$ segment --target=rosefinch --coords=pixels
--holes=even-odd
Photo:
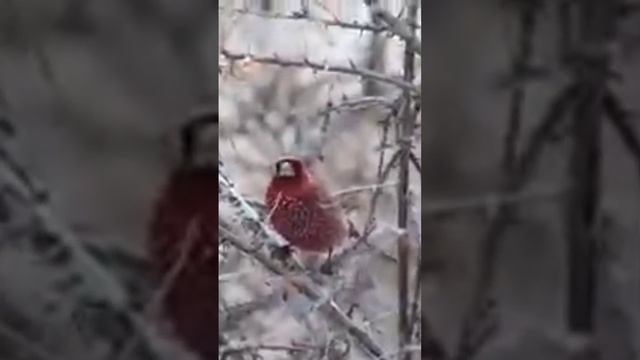
[[[330,252],[342,243],[347,234],[343,213],[338,204],[333,201],[325,186],[311,168],[308,162],[292,157],[286,157],[277,161],[275,165],[275,173],[266,191],[266,203],[269,210],[270,221],[274,229],[279,233],[292,245],[304,251],[316,252]]]
[[[206,129],[214,128],[217,148],[217,112],[207,112],[192,116],[181,131],[182,160],[178,167],[172,171],[155,208],[150,226],[150,235],[148,241],[150,256],[160,282],[158,293],[161,298],[162,313],[168,317],[178,338],[189,348],[206,360],[217,359],[218,292],[217,287],[218,262],[217,258],[218,234],[217,173],[216,161],[217,153],[206,156],[202,152],[206,145],[203,137]]]

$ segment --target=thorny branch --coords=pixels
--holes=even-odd
[[[307,68],[319,71],[324,71],[340,73],[367,78],[394,85],[403,90],[408,91],[413,95],[419,97],[421,91],[420,87],[408,82],[383,74],[369,70],[360,68],[350,60],[350,66],[331,65],[327,63],[321,63],[312,61],[308,59],[294,60],[281,58],[276,55],[272,56],[266,56],[254,55],[246,53],[236,53],[222,48],[220,52],[222,56],[232,61],[253,61],[259,63],[289,67]]]
[[[409,222],[409,214],[411,203],[409,187],[410,178],[411,154],[413,145],[412,140],[416,126],[418,113],[409,93],[405,92],[405,104],[399,120],[396,136],[399,147],[399,165],[397,194],[398,198],[398,209],[397,224],[400,229],[406,230]],[[409,360],[413,358],[412,353],[405,352],[405,348],[411,344],[413,333],[413,324],[410,320],[410,285],[409,256],[410,252],[408,237],[405,233],[398,240],[397,250],[398,254],[398,302],[399,320],[398,324],[399,342],[399,350],[402,354],[400,359]],[[400,26],[401,20],[397,19],[381,8],[377,1],[369,1],[368,5],[372,8],[374,16],[379,16],[397,31],[402,29],[407,31],[404,35],[405,43],[403,74],[403,80],[409,83],[413,81],[415,74],[415,29],[408,26],[404,27]],[[417,20],[419,1],[413,0],[408,2],[407,22],[413,25]],[[418,277],[413,281],[419,281]],[[419,267],[419,263],[414,266]]]
[[[388,143],[389,131],[393,120],[395,119],[402,108],[405,102],[403,98],[399,97],[391,108],[391,110],[381,122],[381,132],[377,170],[377,183],[381,184],[385,182],[392,167],[395,166],[394,161],[396,154],[393,155],[391,161],[385,166],[385,162],[386,150],[391,147]],[[366,232],[366,228],[372,225],[378,198],[381,194],[381,190],[375,193],[371,200],[371,203],[369,207],[369,213],[365,227],[365,234]]]
[[[380,19],[387,24],[389,31],[403,40],[410,51],[421,55],[421,42],[415,32],[417,22],[417,18],[415,17],[408,16],[407,21],[405,21],[399,17],[395,16],[381,6],[377,0],[375,1],[366,1],[370,7],[372,15]],[[413,5],[412,3],[409,7],[411,9]],[[412,13],[412,9],[407,12]],[[418,5],[416,3],[416,11]]]
[[[339,113],[345,111],[355,111],[368,108],[374,106],[379,106],[384,108],[393,110],[394,106],[394,102],[389,100],[388,98],[377,96],[365,96],[354,99],[346,99],[338,104],[332,104],[321,110],[317,114],[317,116],[324,116],[330,113],[334,112]]]
[[[531,57],[534,51],[534,43],[533,41],[537,17],[541,3],[537,1],[523,1],[516,3],[520,6],[519,13],[519,47],[517,52],[513,58],[512,69],[514,76],[519,76],[527,70],[530,66]],[[502,163],[503,169],[507,174],[513,170],[517,156],[518,146],[526,93],[525,83],[518,81],[510,95],[508,128],[505,134],[503,157]]]
[[[231,355],[237,353],[263,351],[273,351],[290,353],[295,352],[308,352],[315,349],[312,348],[299,346],[283,345],[269,345],[265,344],[245,343],[241,344],[237,344],[225,346],[220,349],[220,353],[219,355],[221,359],[227,359]]]
[[[219,11],[234,13],[241,15],[251,15],[269,19],[280,20],[305,20],[317,23],[325,27],[337,27],[364,32],[364,31],[376,33],[387,31],[408,43],[412,51],[421,54],[421,41],[412,30],[418,27],[417,24],[410,25],[379,6],[372,6],[372,14],[382,20],[388,26],[380,26],[369,24],[360,23],[356,21],[349,22],[340,20],[336,18],[332,20],[324,19],[311,16],[308,12],[294,12],[290,14],[284,14],[257,12],[246,9],[231,9],[219,7]]]
[[[262,222],[259,215],[236,189],[234,183],[227,174],[223,161],[218,161],[219,177],[219,204],[227,205],[233,212],[231,225],[244,229],[249,229],[251,232],[252,246],[255,251],[259,251],[265,245],[273,249],[281,247],[287,244],[285,240],[276,232]],[[295,264],[298,270],[303,269],[299,262]]]
[[[372,196],[372,199],[370,203],[368,216],[364,226],[364,231],[354,244],[332,258],[330,262],[330,267],[335,267],[339,268],[345,261],[361,251],[368,250],[371,246],[368,242],[369,237],[375,228],[375,211],[378,199],[382,192],[382,186],[378,185]],[[400,152],[396,151],[385,167],[383,172],[379,178],[379,184],[382,184],[388,177],[391,171],[398,163],[400,156]],[[366,244],[366,248],[362,247]],[[397,187],[397,182],[394,186]]]
[[[326,27],[337,27],[364,32],[363,31],[378,33],[386,30],[387,28],[383,26],[376,26],[355,21],[351,22],[342,21],[338,19],[331,20],[314,17],[305,12],[293,12],[289,14],[270,13],[264,12],[258,12],[247,9],[229,8],[219,7],[219,12],[235,13],[241,15],[248,15],[277,20],[305,20],[317,23]]]
[[[327,299],[312,279],[300,272],[293,273],[281,264],[273,260],[271,256],[263,249],[252,244],[249,239],[256,237],[261,241],[267,244],[279,243],[284,240],[277,239],[277,234],[261,222],[257,214],[237,191],[226,172],[223,162],[219,161],[219,191],[220,195],[219,202],[232,210],[231,222],[235,224],[245,224],[237,228],[248,233],[237,235],[224,225],[226,219],[221,219],[221,230],[225,235],[226,240],[242,252],[254,259],[271,272],[289,280],[298,291],[314,303],[320,303],[319,308],[328,318],[355,338],[365,353],[378,357],[382,355],[383,351],[367,333],[355,324],[337,304],[331,299]],[[256,232],[256,228],[262,230]]]
[[[386,150],[390,148],[388,143],[389,131],[392,121],[401,110],[405,102],[403,98],[399,97],[394,103],[390,111],[382,122],[382,131],[379,149],[380,152],[378,162],[376,187],[370,201],[368,208],[369,210],[365,221],[364,228],[361,235],[354,245],[333,257],[331,261],[331,267],[339,267],[346,259],[350,258],[362,248],[362,245],[368,245],[368,238],[375,229],[375,218],[378,201],[383,192],[382,184],[386,182],[391,172],[397,165],[400,155],[400,151],[395,151],[389,161],[385,164],[386,154]]]

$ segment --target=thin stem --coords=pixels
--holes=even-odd
[[[410,206],[409,190],[412,144],[413,134],[416,127],[416,119],[417,113],[414,108],[409,92],[405,92],[406,104],[400,118],[399,131],[397,139],[400,149],[398,180],[398,211],[397,224],[400,229],[406,230],[408,225]],[[404,354],[400,357],[405,360],[409,360],[413,357],[411,352],[404,352],[404,350],[411,342],[413,326],[410,322],[409,316],[410,306],[409,302],[410,294],[409,281],[410,277],[409,270],[409,246],[408,237],[406,231],[398,240],[398,286],[399,334],[399,351]],[[411,41],[406,38],[404,56],[404,81],[411,83],[415,75],[415,52]],[[407,23],[411,24],[416,22],[419,3],[415,0],[409,0],[407,14]],[[372,6],[378,7],[378,13],[385,14],[376,2],[372,2]]]
[[[420,87],[406,81],[396,79],[390,76],[373,71],[357,67],[352,61],[349,66],[331,65],[327,63],[321,63],[312,61],[308,59],[296,60],[285,59],[281,58],[276,55],[272,56],[266,56],[254,55],[246,53],[236,53],[225,49],[220,50],[221,55],[232,61],[254,61],[254,62],[281,66],[286,67],[296,67],[313,69],[314,70],[340,73],[368,78],[393,85],[418,97],[420,93]]]
[[[505,134],[503,159],[502,160],[503,171],[507,174],[513,171],[517,157],[518,145],[526,95],[526,83],[522,82],[517,83],[512,91],[509,106],[509,118],[507,130]],[[519,34],[519,48],[513,59],[512,66],[512,70],[517,77],[529,68],[530,64],[530,59],[534,50],[534,44],[533,40],[538,12],[538,1],[524,1],[519,3],[520,7],[519,21],[520,25]]]

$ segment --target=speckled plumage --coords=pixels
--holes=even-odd
[[[277,170],[284,162],[290,165],[294,172],[291,176],[281,176],[277,173],[272,179],[266,191],[266,203],[270,213],[270,223],[291,245],[305,251],[318,252],[327,252],[340,245],[347,234],[343,214],[337,204],[332,201],[330,196],[324,185],[320,183],[302,160],[292,157],[280,159],[276,164]]]

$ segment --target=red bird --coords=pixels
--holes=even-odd
[[[189,349],[198,354],[204,360],[213,360],[218,358],[217,328],[218,324],[218,298],[217,279],[218,269],[217,248],[218,244],[217,161],[217,142],[215,152],[206,156],[201,153],[205,145],[202,138],[206,128],[215,127],[217,140],[218,112],[200,113],[190,119],[181,131],[182,160],[179,166],[173,170],[154,210],[148,241],[148,248],[158,282],[158,292],[162,298],[161,302],[163,313],[171,322],[178,338],[182,340]]]
[[[309,163],[295,157],[286,157],[277,161],[275,165],[275,173],[266,191],[266,204],[268,208],[270,221],[274,229],[279,233],[293,246],[303,251],[316,252],[331,252],[347,237],[347,230],[341,209],[332,199],[325,187],[310,168]]]

